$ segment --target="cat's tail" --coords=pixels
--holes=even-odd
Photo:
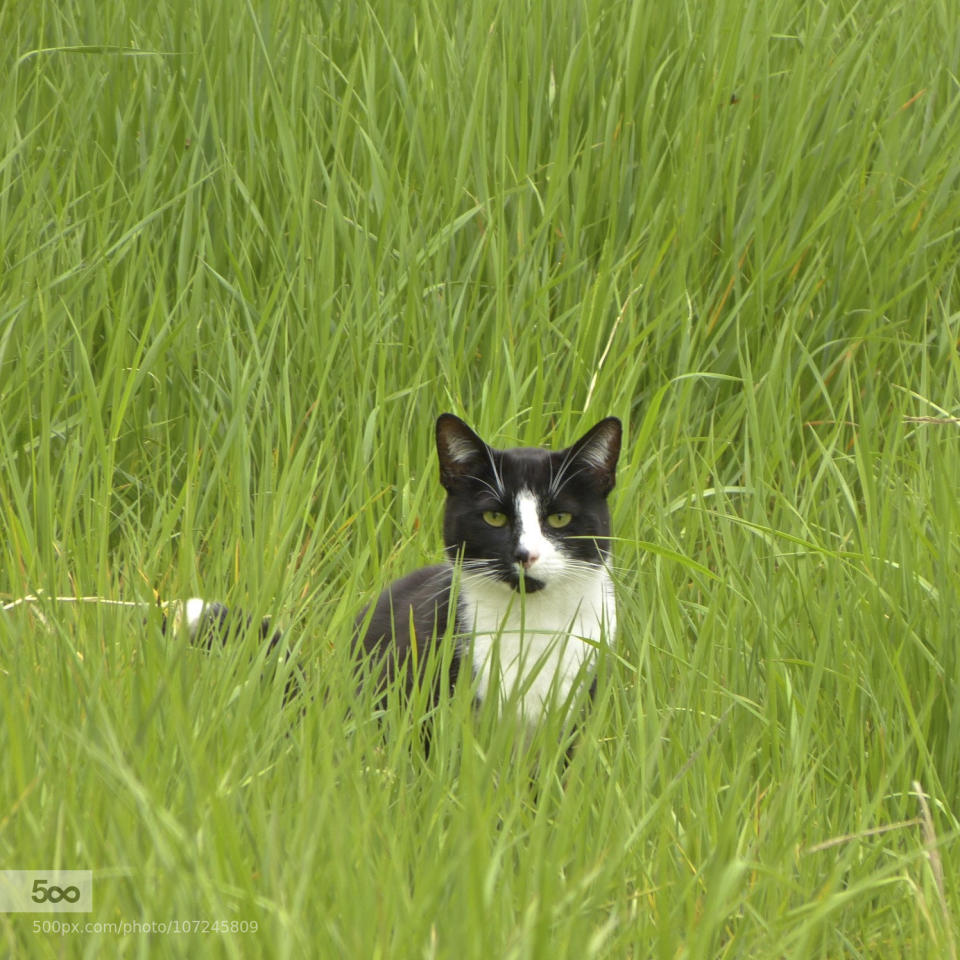
[[[209,650],[216,645],[225,645],[240,634],[253,628],[253,618],[239,610],[232,609],[217,601],[210,601],[196,596],[185,601],[180,601],[169,604],[164,608],[163,633],[186,629],[191,643]],[[262,640],[269,640],[269,653],[282,641],[283,632],[273,629],[269,616],[261,621],[258,632]]]
[[[163,633],[172,633],[185,628],[192,645],[211,651],[218,646],[224,646],[246,632],[256,630],[260,638],[267,643],[266,655],[269,659],[283,642],[284,632],[274,628],[269,617],[262,619],[256,628],[253,618],[241,610],[227,607],[224,603],[194,597],[187,600],[171,603],[164,606]],[[285,687],[283,701],[285,705],[300,695],[303,678],[303,667],[298,663],[292,668]],[[283,653],[283,664],[290,660],[290,650]]]

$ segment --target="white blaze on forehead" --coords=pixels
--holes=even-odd
[[[518,528],[518,546],[532,555],[536,555],[541,559],[552,554],[555,550],[554,546],[543,534],[540,524],[539,507],[537,498],[529,491],[524,490],[519,493],[515,500],[516,517]]]

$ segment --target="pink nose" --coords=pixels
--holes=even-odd
[[[524,569],[529,569],[539,558],[539,554],[524,548],[518,547],[515,554],[516,561],[523,565]]]

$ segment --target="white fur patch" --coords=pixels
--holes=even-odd
[[[479,698],[498,695],[504,700],[514,698],[521,717],[529,726],[535,726],[552,703],[563,704],[585,668],[597,658],[594,644],[611,642],[617,621],[612,581],[607,570],[598,564],[592,572],[579,567],[551,577],[544,589],[522,596],[505,583],[494,582],[480,574],[464,572],[461,580],[460,603],[465,627],[473,632],[472,657]]]
[[[552,573],[557,573],[557,547],[543,534],[540,524],[538,499],[530,491],[522,491],[515,497],[515,506],[518,529],[518,546],[529,554],[533,561],[527,571],[533,577],[547,581]]]
[[[182,608],[182,616],[186,626],[190,640],[195,639],[201,623],[204,609],[208,604],[203,598],[193,597],[183,603]]]

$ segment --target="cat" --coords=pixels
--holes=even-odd
[[[418,679],[415,664],[429,661],[430,645],[450,636],[453,644],[447,676],[435,679],[434,703],[446,684],[451,690],[463,668],[470,670],[478,703],[496,696],[500,708],[509,703],[528,727],[536,727],[553,704],[566,704],[584,682],[591,690],[598,646],[612,641],[616,626],[616,606],[610,568],[610,518],[607,498],[615,484],[622,432],[620,421],[612,416],[602,420],[572,445],[558,452],[539,448],[495,449],[486,443],[460,418],[444,412],[435,423],[440,482],[447,493],[443,526],[446,562],[418,570],[390,584],[356,619],[354,642],[387,681],[403,670],[408,691]],[[182,607],[190,637],[209,639],[209,630],[222,638],[248,624],[245,617],[233,621],[224,605],[193,598]],[[280,639],[264,619],[259,634],[274,647]]]

